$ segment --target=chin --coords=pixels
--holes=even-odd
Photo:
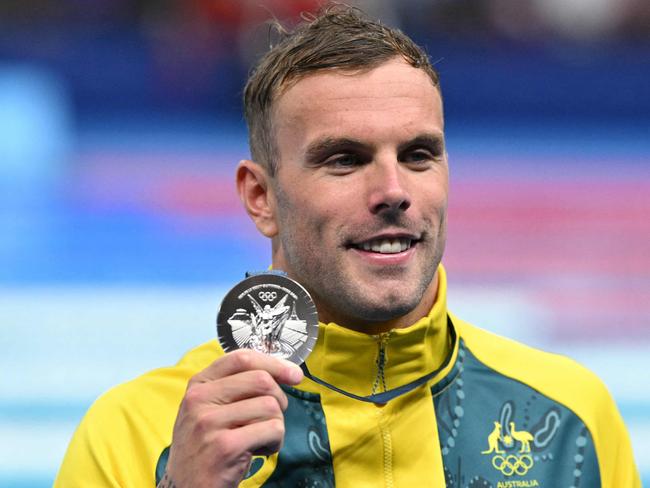
[[[416,308],[419,302],[402,300],[398,301],[392,300],[388,300],[378,304],[369,304],[357,308],[357,314],[365,320],[372,322],[387,322],[401,317],[408,314]]]

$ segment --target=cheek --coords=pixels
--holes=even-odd
[[[291,179],[285,179],[282,186],[284,190],[278,193],[278,202],[281,219],[281,225],[291,229],[291,233],[295,235],[300,234],[300,238],[326,240],[328,247],[337,245],[338,240],[355,221],[359,221],[361,214],[360,209],[364,209],[363,192],[364,179],[356,180],[335,181],[315,175],[302,175],[292,175]]]
[[[445,181],[435,181],[426,187],[420,189],[421,195],[426,195],[426,202],[429,207],[444,211],[447,207],[448,197],[448,186]]]
[[[331,230],[327,213],[314,211],[314,209],[304,209],[299,216],[294,217],[295,221],[294,225],[299,228],[301,232],[308,241],[306,244],[310,247],[314,247],[315,243],[322,243],[328,239],[328,232]]]
[[[287,216],[294,226],[307,229],[311,232],[316,232],[319,236],[323,236],[330,228],[335,226],[337,219],[344,220],[347,213],[351,210],[340,203],[341,200],[331,196],[331,192],[328,192],[322,189],[318,190],[304,192],[301,197],[294,200],[292,209]]]
[[[292,246],[299,246],[306,250],[314,247],[314,243],[323,239],[326,217],[314,209],[310,204],[309,200],[301,199],[293,199],[290,201],[285,201],[280,206],[280,233],[285,235],[290,241],[288,244]]]

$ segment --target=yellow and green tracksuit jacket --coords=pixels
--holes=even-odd
[[[519,487],[634,488],[641,487],[627,432],[609,393],[598,378],[568,358],[536,350],[481,330],[448,313],[446,306],[446,277],[441,266],[438,295],[430,314],[409,327],[372,337],[332,324],[321,324],[318,342],[306,363],[312,376],[349,394],[345,395],[306,377],[296,388],[284,387],[290,402],[285,414],[286,434],[283,449],[273,456],[255,458],[241,487],[410,487],[514,488]],[[101,396],[89,410],[72,439],[54,487],[154,487],[164,472],[175,418],[189,378],[223,354],[216,340],[192,350],[175,366],[154,370]],[[424,383],[401,395],[399,388],[430,375]],[[353,396],[367,397],[375,392],[375,402],[361,401]]]

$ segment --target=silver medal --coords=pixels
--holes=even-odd
[[[283,275],[267,273],[261,273],[245,279],[233,287],[223,299],[217,319],[217,337],[223,349],[227,352],[242,348],[247,348],[291,361],[296,364],[302,364],[313,348],[318,337],[318,317],[315,305],[309,293],[297,282]]]

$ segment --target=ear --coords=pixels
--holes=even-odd
[[[251,218],[260,232],[265,236],[271,238],[277,235],[278,230],[275,213],[275,199],[267,170],[257,163],[249,160],[242,160],[239,164],[236,171],[236,185],[239,196],[248,214]]]

